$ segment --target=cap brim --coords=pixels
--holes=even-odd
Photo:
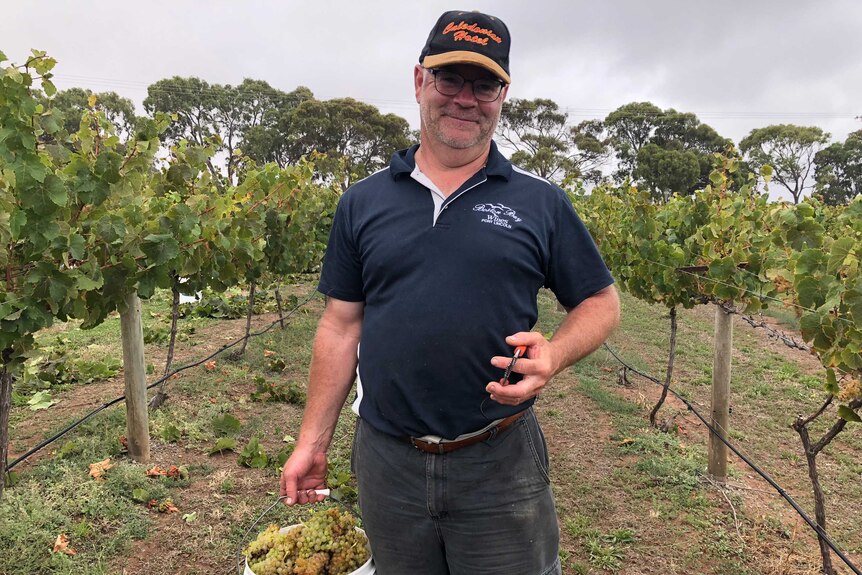
[[[495,62],[486,56],[470,51],[452,51],[441,54],[426,56],[421,63],[424,68],[437,68],[448,65],[457,64],[470,64],[482,67],[493,73],[507,84],[511,83],[510,76]]]

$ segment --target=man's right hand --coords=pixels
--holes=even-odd
[[[280,482],[280,496],[287,496],[285,503],[290,506],[297,503],[304,504],[323,501],[326,496],[314,493],[314,489],[325,489],[328,463],[325,452],[317,452],[312,450],[297,448],[292,454],[283,467]]]

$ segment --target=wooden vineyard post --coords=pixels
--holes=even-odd
[[[732,315],[724,310],[721,306],[716,305],[712,394],[712,406],[711,425],[724,439],[728,439],[727,435],[729,424],[729,405],[731,370],[731,360],[733,333]],[[727,471],[728,449],[718,436],[711,432],[709,440],[708,467],[708,473],[715,480],[723,484],[727,478]]]
[[[127,434],[128,452],[133,459],[139,462],[148,462],[150,457],[150,442],[149,438],[143,334],[141,314],[141,303],[135,291],[125,296],[126,310],[120,313],[127,416]]]

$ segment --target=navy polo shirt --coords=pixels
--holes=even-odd
[[[365,303],[359,354],[359,415],[377,430],[393,435],[436,435],[449,439],[486,427],[490,421],[522,411],[526,405],[505,406],[490,400],[485,385],[503,374],[489,363],[494,355],[510,356],[513,350],[504,337],[520,331],[529,331],[538,319],[537,292],[543,286],[552,290],[563,305],[570,308],[614,282],[590,235],[561,188],[513,166],[492,144],[487,165],[444,200],[437,219],[431,190],[412,177],[418,145],[393,155],[390,166],[355,184],[340,198],[322,269],[319,291],[335,299]]]

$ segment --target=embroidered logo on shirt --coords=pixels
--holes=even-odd
[[[516,222],[522,222],[521,218],[519,218],[514,210],[500,203],[496,204],[487,203],[483,204],[477,204],[472,211],[486,213],[485,217],[479,221],[509,229],[513,228],[509,221]]]

